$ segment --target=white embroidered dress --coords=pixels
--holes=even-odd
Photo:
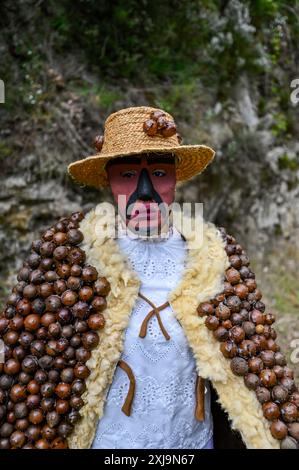
[[[124,347],[121,359],[131,367],[136,382],[135,393],[129,417],[121,409],[126,398],[129,387],[129,378],[123,369],[117,367],[107,395],[103,416],[99,422],[92,448],[117,449],[153,449],[183,449],[212,448],[213,427],[210,409],[210,391],[207,385],[205,389],[205,421],[197,421],[194,414],[196,403],[195,387],[196,381],[196,371],[195,360],[184,333],[170,306],[160,311],[161,320],[171,339],[165,339],[155,314],[148,322],[147,333],[144,338],[139,337],[140,328],[144,319],[152,308],[144,299],[138,298],[130,318],[129,324],[126,330]],[[186,252],[186,245],[179,232],[175,231],[167,238],[156,240],[127,237],[117,239],[121,250],[126,253],[132,267],[138,274],[141,281],[140,292],[158,307],[167,301],[167,294],[178,285],[183,271]]]

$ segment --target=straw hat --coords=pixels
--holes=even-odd
[[[176,175],[177,181],[184,181],[202,172],[213,159],[215,154],[214,150],[204,145],[180,145],[181,139],[177,132],[173,117],[168,113],[160,109],[145,106],[122,109],[109,115],[105,122],[104,129],[104,136],[98,136],[95,141],[98,153],[72,163],[68,167],[68,171],[74,180],[81,184],[97,187],[109,186],[108,179],[105,166],[110,159],[118,157],[144,153],[174,154],[176,158]]]

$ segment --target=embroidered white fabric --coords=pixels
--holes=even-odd
[[[207,382],[205,392],[205,420],[201,422],[194,417],[196,402],[195,392],[196,374],[196,366],[194,357],[181,326],[170,306],[160,312],[161,320],[171,339],[166,340],[160,328],[155,314],[149,321],[145,338],[139,338],[140,327],[146,315],[152,308],[145,300],[138,298],[125,333],[124,349],[121,357],[132,369],[136,382],[135,393],[130,416],[126,416],[121,410],[129,388],[129,380],[127,374],[118,366],[106,398],[103,416],[99,422],[92,448],[121,449],[141,448],[180,449],[212,448],[211,440],[213,433],[213,428],[210,407],[210,392]],[[186,244],[179,233],[174,229],[170,236],[153,243],[146,240],[127,237],[117,239],[121,250],[126,253],[132,267],[138,274],[141,281],[141,292],[158,307],[167,301],[167,295],[179,283],[184,267]]]

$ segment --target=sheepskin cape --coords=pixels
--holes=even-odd
[[[176,317],[183,329],[194,355],[198,375],[209,380],[217,394],[217,401],[228,416],[231,429],[237,430],[247,448],[279,448],[279,442],[271,436],[268,421],[264,418],[261,406],[252,390],[247,389],[242,378],[234,375],[231,370],[229,362],[221,353],[218,342],[204,324],[205,319],[199,316],[196,310],[199,303],[210,300],[223,291],[224,274],[229,265],[224,242],[218,229],[213,223],[203,221],[203,240],[198,248],[191,248],[194,234],[181,231],[187,243],[187,260],[181,281],[169,295],[168,299]],[[87,388],[83,395],[84,405],[81,411],[82,418],[68,439],[69,447],[75,449],[90,448],[94,438],[98,421],[103,415],[105,400],[123,349],[125,331],[139,291],[141,282],[129,264],[126,255],[122,253],[115,239],[108,236],[99,237],[99,227],[107,225],[107,216],[103,216],[97,206],[86,214],[80,225],[80,229],[84,235],[83,249],[86,253],[88,263],[96,267],[101,276],[105,276],[111,285],[111,290],[107,298],[107,308],[104,312],[106,323],[100,334],[100,342],[87,363],[91,373],[86,382]],[[115,223],[113,217],[108,223]]]

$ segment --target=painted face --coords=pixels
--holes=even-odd
[[[115,202],[117,203],[119,212],[128,227],[135,232],[142,233],[155,233],[161,229],[168,220],[168,216],[169,212],[168,207],[174,200],[175,186],[176,182],[175,165],[174,157],[170,156],[144,155],[139,156],[121,157],[111,160],[107,166],[107,172],[109,181]]]

